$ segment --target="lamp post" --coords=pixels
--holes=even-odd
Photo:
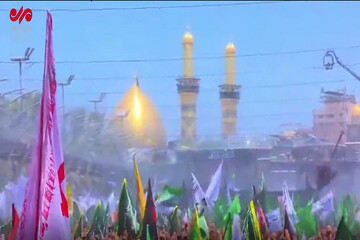
[[[121,143],[126,147],[124,148],[128,148],[127,135],[125,134],[124,121],[128,116],[130,112],[131,111],[126,109],[122,109],[118,111],[117,117],[120,121],[121,127],[121,134],[120,139],[121,139],[125,140]]]
[[[106,95],[106,93],[101,93],[98,99],[94,100],[90,100],[88,101],[94,103],[94,111],[97,112],[97,104],[103,101],[103,100]]]
[[[11,58],[10,60],[14,62],[18,62],[19,64],[19,79],[20,89],[22,89],[22,63],[23,63],[30,60],[30,57],[34,50],[34,48],[32,48],[28,47],[25,52],[24,56],[23,57],[19,57]],[[20,90],[20,95],[22,95],[22,90]],[[22,107],[22,100],[21,102],[21,109]]]
[[[332,70],[334,65],[335,65],[335,61],[338,64],[349,73],[359,81],[360,81],[360,77],[344,64],[342,63],[333,50],[330,50],[326,52],[323,58],[323,66],[324,66],[326,70]]]
[[[65,86],[69,86],[74,79],[75,76],[74,75],[70,75],[68,79],[67,78],[67,82],[63,83],[58,83],[58,86],[60,86],[62,90],[62,106],[63,116],[65,111],[64,95],[64,88]]]
[[[23,57],[19,57],[11,58],[10,60],[14,62],[18,62],[19,64],[19,79],[20,89],[22,89],[22,63],[30,60],[30,57],[34,50],[34,48],[32,48],[28,47],[25,52],[24,56]],[[22,94],[22,91],[19,93]]]
[[[125,110],[120,110],[117,115],[117,117],[120,121],[121,125],[121,132],[124,133],[124,121],[128,116],[130,112],[130,110],[127,110],[123,109]]]

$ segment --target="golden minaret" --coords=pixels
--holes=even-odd
[[[222,107],[222,133],[224,138],[226,138],[237,133],[237,107],[240,97],[240,90],[241,86],[236,85],[236,50],[234,45],[231,41],[226,47],[225,54],[225,59],[226,77],[225,84],[220,85],[220,96]]]
[[[179,79],[177,79],[177,89],[180,96],[181,110],[181,136],[182,140],[194,140],[196,137],[196,103],[197,97],[199,90],[199,79],[194,77],[193,68],[193,48],[194,42],[193,37],[188,31],[183,38],[183,48],[184,54],[183,67],[184,75]]]

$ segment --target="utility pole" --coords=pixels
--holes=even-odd
[[[88,101],[94,103],[94,111],[97,112],[97,104],[103,101],[103,100],[106,95],[106,93],[101,93],[98,99],[94,100],[90,100]]]
[[[328,50],[330,51],[327,51],[323,58],[323,64],[326,70],[332,70],[336,60],[337,65],[338,64],[350,74],[354,77],[359,81],[360,81],[360,76],[359,76],[344,64],[342,63],[333,50]]]
[[[128,149],[128,141],[127,136],[125,132],[124,123],[124,121],[128,116],[130,112],[131,111],[126,109],[122,109],[118,111],[117,118],[119,119],[121,127],[121,131],[120,136],[118,135],[116,135],[120,137],[120,141],[122,145],[123,147],[124,145],[124,149]]]
[[[120,111],[117,116],[117,117],[120,121],[121,125],[121,132],[124,133],[124,121],[128,116],[130,112],[130,110],[122,110],[124,111]]]
[[[60,86],[62,90],[62,106],[63,116],[65,112],[64,92],[64,88],[65,86],[69,86],[74,79],[75,76],[74,75],[70,75],[68,79],[67,78],[67,82],[63,83],[58,83],[58,86]]]
[[[20,89],[22,89],[22,63],[26,62],[30,60],[30,57],[34,50],[34,48],[32,48],[28,47],[25,52],[24,56],[23,57],[19,57],[11,58],[10,60],[14,62],[18,62],[19,64],[19,81]],[[22,90],[20,90],[20,95],[22,95]],[[21,109],[22,107],[22,100],[21,102]]]

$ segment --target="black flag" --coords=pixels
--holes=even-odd
[[[149,234],[151,239],[152,240],[158,240],[156,223],[157,221],[156,213],[153,198],[150,179],[148,181],[148,188],[146,204],[144,217],[143,220],[142,225],[141,240],[147,240],[147,231],[146,226],[148,225]]]

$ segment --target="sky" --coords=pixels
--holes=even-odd
[[[180,136],[180,115],[179,98],[176,87],[176,78],[182,77],[182,61],[158,61],[90,63],[65,63],[71,61],[150,59],[182,58],[182,37],[188,28],[194,36],[194,58],[215,57],[219,58],[194,60],[194,72],[200,79],[200,91],[197,102],[197,133],[200,138],[215,138],[221,135],[221,108],[218,86],[225,81],[225,62],[223,56],[228,42],[233,40],[238,56],[236,62],[236,82],[242,86],[240,102],[238,106],[238,131],[239,135],[278,133],[293,126],[312,127],[312,110],[320,107],[320,92],[322,87],[328,90],[336,90],[346,87],[347,91],[358,96],[360,83],[343,69],[339,67],[326,71],[322,66],[325,49],[333,49],[344,64],[349,64],[352,70],[360,74],[360,42],[359,19],[360,2],[288,2],[214,7],[138,9],[142,7],[215,4],[217,2],[95,2],[23,2],[3,2],[0,6],[0,78],[8,78],[7,82],[0,82],[0,93],[19,88],[18,64],[8,64],[10,57],[21,56],[27,47],[35,48],[30,61],[43,61],[44,55],[46,12],[35,9],[52,9],[54,46],[58,82],[64,82],[73,73],[76,79],[65,91],[65,105],[67,110],[82,107],[92,110],[94,106],[88,101],[97,98],[101,92],[109,93],[97,108],[108,115],[133,83],[133,75],[138,74],[140,87],[157,107],[162,117],[169,140]],[[24,66],[23,72],[23,87],[28,91],[42,88],[43,63]],[[31,22],[13,23],[9,18],[10,9],[22,7],[33,9]],[[89,9],[94,8],[134,8],[130,10],[103,11],[55,11],[59,9]],[[31,31],[21,33],[24,39],[15,40],[13,31],[21,27]],[[291,54],[280,54],[283,52],[294,52]],[[218,2],[225,5],[229,2]]]

